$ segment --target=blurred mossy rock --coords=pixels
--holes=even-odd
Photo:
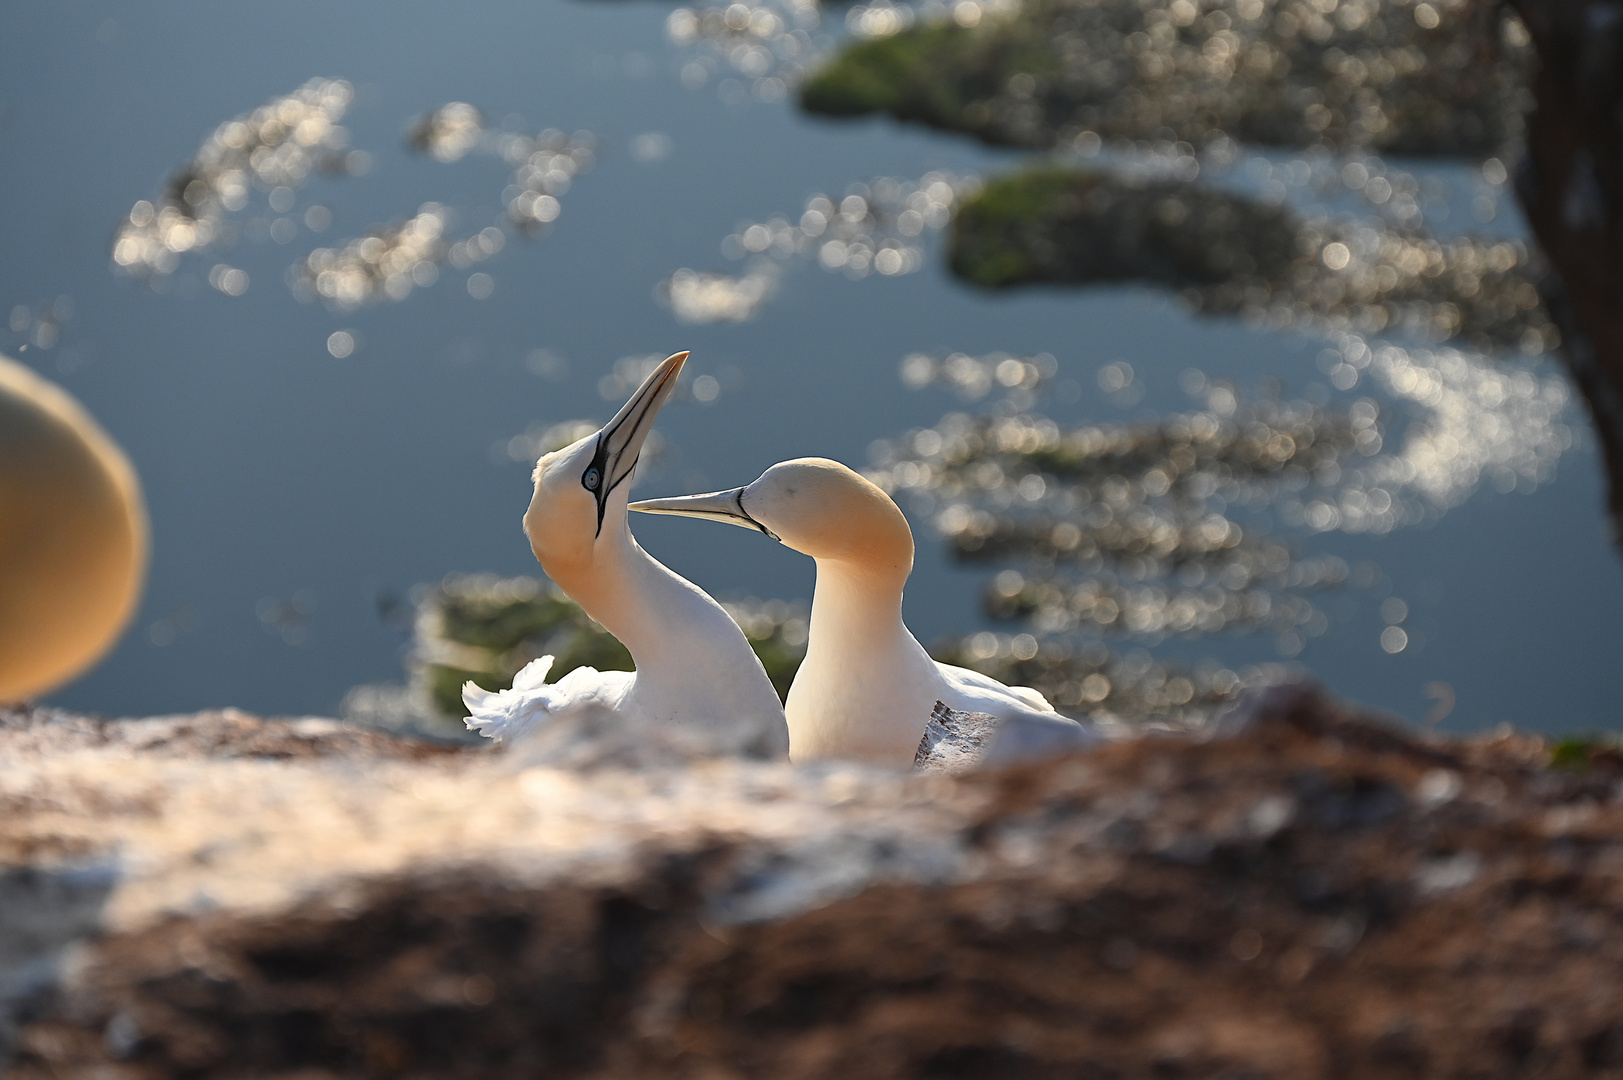
[[[346,719],[371,729],[454,742],[480,742],[465,726],[460,690],[466,679],[492,690],[509,688],[516,672],[539,655],[557,656],[549,682],[585,662],[601,670],[628,670],[633,666],[623,646],[550,582],[526,577],[501,579],[493,575],[453,575],[437,585],[420,587],[412,594],[416,612],[408,685],[358,685],[347,694],[341,711]],[[1244,687],[1242,681],[1216,689],[1202,674],[1138,663],[1102,648],[1076,649],[1063,640],[1045,641],[1042,651],[1023,661],[1013,657],[1009,635],[982,635],[938,640],[929,651],[939,661],[973,669],[1008,683],[1035,687],[1071,717],[1146,728],[1197,728]],[[781,697],[785,697],[806,651],[810,616],[804,604],[748,599],[721,604],[740,626]],[[1192,683],[1191,698],[1175,701],[1158,690],[1185,674]],[[1080,687],[1090,678],[1105,685],[1103,694],[1082,699]],[[977,650],[980,637],[1002,642],[989,655]]]
[[[1619,768],[1601,754],[1555,769],[1540,739],[1424,739],[1365,718],[1298,685],[1246,698],[1205,739],[1149,737],[1000,772],[954,777],[855,767],[719,762],[688,770],[571,772],[524,766],[516,754],[345,749],[330,756],[229,753],[233,719],[194,718],[192,730],[224,732],[207,752],[58,714],[8,714],[0,728],[0,947],[6,1079],[272,1077],[848,1078],[1113,1076],[1390,1077],[1623,1076],[1623,810]]]
[[[1029,170],[994,180],[969,199],[953,220],[950,266],[957,276],[982,287],[998,288],[1031,283],[1103,284],[1144,280],[1175,289],[1234,280],[1262,283],[1281,279],[1296,258],[1297,221],[1283,208],[1178,181],[1138,181],[1109,174],[1053,166]]]
[[[461,700],[462,685],[469,680],[488,690],[508,689],[519,669],[545,654],[556,657],[547,680],[554,683],[581,665],[603,670],[634,670],[632,658],[623,645],[550,581],[529,577],[502,578],[491,574],[458,574],[413,593],[416,610],[406,687],[356,687],[345,700],[345,715],[377,727],[393,727],[446,736],[460,735],[466,711]],[[778,601],[746,601],[722,605],[742,628],[781,696],[785,695],[805,652],[809,616],[804,608]]]
[[[995,145],[1098,149],[1101,139],[1186,144],[1198,149],[1233,140],[1269,146],[1388,154],[1489,156],[1518,138],[1530,51],[1527,30],[1501,5],[1478,2],[1412,3],[1401,0],[1350,0],[1334,5],[1293,0],[1030,0],[1016,5],[993,2],[953,10],[975,22],[932,21],[877,39],[854,41],[801,86],[801,105],[812,113],[845,117],[876,113],[964,133]]]
[[[461,702],[461,684],[470,680],[488,690],[507,689],[518,671],[540,655],[554,654],[553,681],[582,665],[605,670],[632,670],[634,665],[627,649],[552,584],[530,577],[500,578],[490,575],[456,575],[431,588],[418,603],[411,665],[413,682],[421,682],[434,705],[446,716],[466,715]]]
[[[1433,341],[1458,340],[1483,351],[1544,349],[1560,339],[1535,285],[1544,268],[1522,241],[1500,237],[1436,237],[1420,224],[1357,225],[1322,218],[1301,219],[1279,205],[1183,180],[1149,179],[1108,171],[1042,165],[995,178],[962,204],[952,222],[949,263],[956,277],[991,290],[1032,284],[1087,285],[1142,282],[1177,291],[1187,305],[1203,313],[1275,318],[1288,311],[1287,326],[1366,332],[1402,329]]]

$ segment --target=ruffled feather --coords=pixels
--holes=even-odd
[[[463,701],[470,714],[464,721],[469,728],[493,740],[510,743],[516,742],[542,729],[555,717],[587,704],[600,705],[612,711],[618,709],[633,680],[633,673],[618,671],[602,672],[584,665],[570,671],[555,683],[546,682],[555,661],[555,656],[545,655],[528,664],[515,675],[511,690],[487,691],[470,681],[464,684],[462,692]]]
[[[543,725],[565,701],[545,680],[555,661],[555,656],[545,655],[529,663],[515,675],[511,689],[490,692],[469,681],[462,687],[462,699],[470,714],[465,720],[467,727],[497,741],[513,741]]]

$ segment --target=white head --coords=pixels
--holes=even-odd
[[[629,506],[634,511],[706,518],[755,529],[814,559],[853,563],[867,570],[906,577],[913,563],[913,541],[904,515],[885,492],[843,464],[822,458],[803,458],[775,464],[748,486],[706,494],[640,501]]]
[[[537,559],[553,579],[590,570],[600,544],[616,541],[625,530],[630,476],[660,408],[676,385],[677,377],[689,354],[685,351],[670,356],[650,374],[619,412],[600,431],[540,458],[534,470],[534,493],[522,524]]]

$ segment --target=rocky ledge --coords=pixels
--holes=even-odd
[[[724,762],[679,770],[562,772],[507,754],[405,744],[324,721],[265,722],[237,714],[103,724],[47,712],[0,713],[0,998],[6,1078],[335,1077],[1100,1077],[1623,1076],[1623,772],[1614,753],[1567,745],[1556,756],[1536,738],[1422,739],[1294,686],[1252,695],[1206,738],[1147,737],[1000,772],[964,776]]]

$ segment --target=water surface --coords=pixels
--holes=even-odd
[[[943,388],[909,389],[897,369],[911,352],[1053,354],[1059,371],[1042,411],[1063,424],[1147,419],[1192,405],[1179,380],[1190,367],[1244,390],[1276,378],[1287,395],[1320,393],[1324,339],[1184,315],[1171,297],[1141,288],[977,294],[950,280],[928,235],[918,273],[854,278],[788,259],[772,293],[748,322],[683,323],[657,293],[679,269],[737,275],[747,267],[721,250],[741,226],[801,214],[808,198],[880,177],[991,173],[1018,160],[962,140],[880,122],[827,124],[693,72],[693,51],[668,40],[666,4],[544,1],[452,7],[420,3],[282,4],[273,9],[95,3],[7,9],[0,17],[0,305],[0,348],[58,379],[95,413],[136,461],[152,508],[156,554],[140,617],[110,659],[53,700],[99,713],[148,714],[231,704],[263,713],[332,713],[350,685],[400,679],[402,639],[387,600],[453,571],[535,572],[517,523],[528,499],[528,467],[507,452],[516,435],[564,420],[606,418],[614,408],[599,383],[621,359],[692,349],[691,375],[713,380],[660,417],[667,450],[639,487],[649,495],[743,484],[778,459],[814,453],[864,465],[871,445],[975,407]],[[1575,403],[1566,420],[1577,435],[1550,482],[1502,495],[1488,484],[1428,524],[1375,535],[1284,533],[1304,551],[1379,569],[1327,601],[1328,627],[1294,657],[1338,692],[1417,720],[1435,707],[1427,686],[1446,682],[1458,698],[1445,727],[1605,728],[1617,722],[1610,671],[1623,640],[1623,582],[1605,534],[1594,442]],[[214,130],[320,77],[348,82],[346,173],[313,172],[283,194],[255,188],[228,217],[237,242],[181,257],[160,288],[114,267],[114,234],[139,200],[153,200]],[[430,283],[352,308],[298,299],[296,263],[422,213],[426,202],[443,208],[448,242],[502,230],[498,250],[441,261]],[[512,164],[480,151],[446,162],[408,147],[411,123],[450,102],[472,103],[498,132],[592,134],[593,160],[557,197],[559,213],[536,238],[512,225]],[[812,588],[809,562],[756,536],[678,518],[636,522],[645,547],[717,595],[804,598]],[[992,628],[978,597],[993,568],[950,566],[927,516],[914,516],[920,551],[906,611],[924,640]],[[1221,635],[1156,643],[1156,656],[1240,665],[1281,659],[1276,635]],[[1394,655],[1382,648],[1392,596],[1404,600],[1407,647]],[[1100,369],[1126,361],[1135,392],[1107,394]],[[1502,199],[1496,229],[1515,231],[1513,209]]]

